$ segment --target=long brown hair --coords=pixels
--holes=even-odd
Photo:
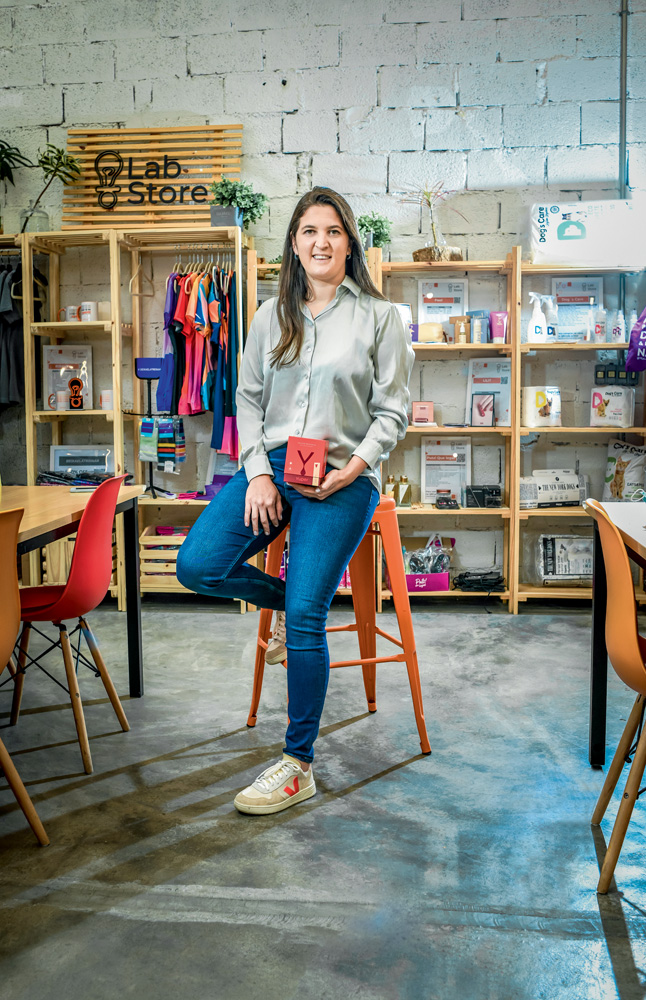
[[[312,298],[312,292],[305,271],[300,261],[294,254],[292,242],[296,235],[301,218],[308,209],[315,205],[329,205],[335,209],[350,240],[351,253],[346,260],[346,275],[350,276],[364,292],[376,298],[385,299],[370,277],[355,217],[348,203],[341,195],[329,188],[315,187],[299,200],[292,215],[286,236],[280,272],[277,314],[282,336],[271,354],[271,364],[288,366],[296,362],[300,354],[304,333],[303,315],[300,306]]]

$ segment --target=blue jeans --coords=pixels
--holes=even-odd
[[[184,586],[203,595],[242,599],[261,607],[286,611],[288,666],[289,723],[284,751],[304,762],[313,761],[313,745],[317,736],[329,677],[329,657],[325,629],[328,610],[345,569],[370,524],[379,499],[378,491],[365,475],[322,501],[306,498],[283,479],[286,447],[269,452],[275,484],[283,500],[283,518],[277,528],[270,524],[270,534],[253,535],[253,529],[244,525],[245,498],[249,480],[241,469],[215,497],[192,528],[177,555],[177,577]],[[245,562],[280,534],[289,522],[290,526],[289,563],[285,581],[270,576]]]

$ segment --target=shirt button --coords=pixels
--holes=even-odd
[[[302,409],[305,405],[305,401],[303,399],[300,404],[300,405]]]

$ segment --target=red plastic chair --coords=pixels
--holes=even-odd
[[[356,621],[348,625],[327,627],[326,632],[339,632],[348,631],[357,633],[360,655],[360,659],[331,662],[330,669],[361,664],[369,713],[376,712],[376,664],[390,662],[404,662],[406,666],[421,750],[425,754],[431,753],[425,722],[415,640],[395,503],[392,498],[382,496],[373,516],[373,523],[364,536],[349,564]],[[399,639],[383,631],[376,623],[376,598],[374,536],[381,536],[400,634]],[[265,653],[270,635],[272,610],[261,609],[254,672],[252,699],[247,724],[250,728],[256,725],[265,667]],[[267,547],[266,573],[278,577],[285,541],[285,531]],[[398,654],[380,657],[376,655],[376,636],[384,638],[402,650]]]
[[[0,618],[0,675],[11,655],[20,621],[20,606],[16,559],[18,531],[23,512],[23,508],[0,512],[0,563],[3,568],[0,578],[0,607],[2,611]],[[41,845],[50,844],[47,835],[29,795],[2,741],[0,739],[0,768],[4,773],[7,781],[34,833]],[[10,673],[13,665],[9,662]]]
[[[18,667],[14,680],[14,694],[10,721],[13,726],[18,720],[26,668],[35,665],[47,673],[39,663],[54,647],[61,646],[69,692],[85,773],[92,773],[93,768],[76,670],[80,661],[100,677],[122,729],[127,732],[130,728],[117,693],[85,616],[100,604],[107,592],[112,574],[112,529],[119,490],[125,475],[104,481],[90,497],[79,524],[69,576],[66,584],[21,589],[21,617],[24,624],[18,644]],[[32,628],[48,641],[50,637],[34,628],[33,622],[50,622],[59,628],[59,639],[52,642],[46,651],[33,659],[28,653],[29,641]],[[94,665],[80,652],[81,634],[86,639]],[[65,623],[69,619],[78,619],[78,623],[69,635]],[[78,632],[78,643],[74,650],[70,641]]]

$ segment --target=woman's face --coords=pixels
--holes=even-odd
[[[296,234],[292,241],[292,247],[297,254],[308,278],[312,280],[338,286],[344,279],[346,272],[346,259],[350,255],[351,245],[349,237],[335,208],[329,205],[314,205],[307,209],[300,220]]]

